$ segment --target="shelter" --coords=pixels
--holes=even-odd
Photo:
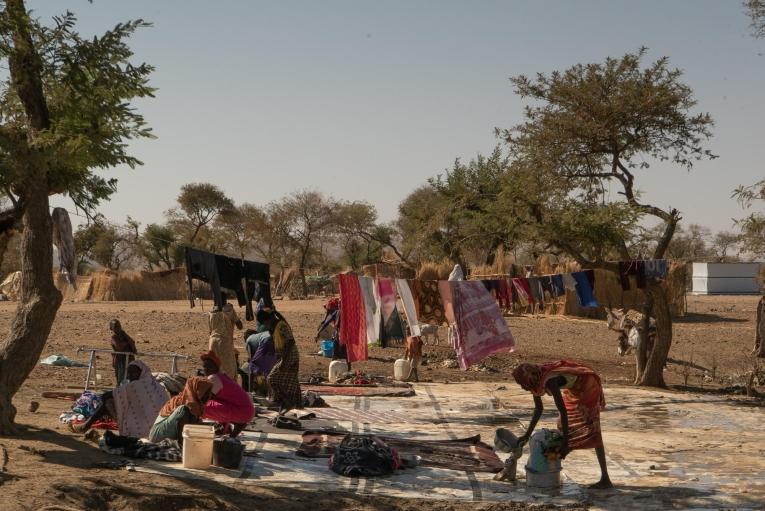
[[[693,262],[692,267],[692,295],[741,295],[760,294],[762,287],[759,279],[760,263],[707,263]]]

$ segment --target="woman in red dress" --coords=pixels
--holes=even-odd
[[[601,479],[590,488],[603,489],[613,486],[608,474],[600,424],[600,411],[606,406],[600,378],[592,369],[572,361],[563,360],[540,365],[522,364],[513,371],[513,377],[522,388],[532,393],[535,405],[535,410],[527,431],[520,439],[521,444],[527,442],[542,414],[543,406],[541,396],[546,393],[552,396],[560,414],[558,426],[563,436],[563,444],[560,451],[562,460],[573,449],[595,449],[601,472]]]

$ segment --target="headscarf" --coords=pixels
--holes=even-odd
[[[606,407],[599,376],[591,368],[570,360],[562,360],[541,365],[522,364],[513,371],[513,377],[521,386],[529,390],[533,395],[540,396],[546,393],[545,385],[550,378],[563,375],[573,375],[584,379],[593,384],[586,386],[587,393],[580,397],[586,405],[601,408]]]
[[[513,370],[512,374],[515,380],[520,386],[536,395],[540,395],[544,393],[544,389],[540,394],[536,390],[540,387],[542,372],[541,367],[538,365],[523,363]]]
[[[201,417],[204,407],[201,398],[210,393],[212,389],[212,383],[207,378],[201,377],[192,377],[187,380],[182,392],[165,403],[159,413],[161,417],[169,417],[179,406],[184,405],[188,407],[192,414],[197,417]]]
[[[221,367],[221,363],[220,359],[214,352],[210,351],[209,351],[205,353],[203,353],[200,357],[201,361],[208,360],[209,360],[213,362],[219,370]]]
[[[340,299],[337,297],[333,297],[328,300],[324,306],[324,309],[329,312],[335,311],[340,309]]]
[[[113,397],[117,414],[118,430],[122,436],[141,438],[147,436],[156,418],[159,411],[167,401],[168,395],[164,388],[154,378],[149,367],[143,361],[137,360],[130,363],[128,367],[133,366],[138,367],[141,371],[139,379],[135,381],[129,381],[113,390]]]

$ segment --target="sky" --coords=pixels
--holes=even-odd
[[[120,223],[128,215],[144,223],[158,222],[174,203],[182,183],[205,181],[217,184],[237,202],[264,204],[299,189],[315,189],[342,199],[368,201],[376,206],[382,221],[395,219],[399,202],[417,187],[452,165],[456,157],[467,159],[491,151],[498,142],[493,131],[520,123],[523,103],[513,92],[509,77],[565,69],[576,63],[598,62],[649,47],[646,63],[663,55],[684,72],[684,81],[694,89],[700,111],[710,112],[716,123],[708,147],[720,158],[698,163],[691,172],[668,165],[655,165],[636,179],[645,201],[681,210],[685,223],[699,223],[716,230],[732,229],[732,220],[743,212],[730,195],[735,187],[765,178],[765,41],[751,38],[749,21],[739,0],[601,1],[366,1],[130,0],[27,0],[27,6],[44,19],[68,9],[78,15],[81,34],[95,35],[124,20],[142,18],[154,25],[139,32],[131,42],[137,60],[157,66],[150,83],[159,89],[154,99],[137,102],[158,138],[131,143],[132,152],[145,163],[135,170],[121,167],[103,172],[119,179],[118,192],[99,209],[107,218]],[[66,198],[56,197],[53,204],[71,206]]]

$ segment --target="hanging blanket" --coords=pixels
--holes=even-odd
[[[367,360],[367,345],[366,314],[360,285],[357,276],[350,274],[340,274],[338,277],[340,286],[341,310],[340,341],[347,349],[348,362],[362,361]]]
[[[463,471],[496,473],[504,469],[504,464],[497,456],[491,447],[480,441],[480,435],[472,437],[452,440],[424,440],[379,436],[386,444],[397,451],[401,456],[410,455],[417,455],[422,458],[421,465],[431,467]],[[328,458],[334,453],[336,448],[347,434],[330,432],[306,431],[303,435],[302,442],[297,450],[296,455],[311,458]]]
[[[447,324],[444,309],[444,304],[439,293],[439,285],[437,281],[412,280],[411,283],[411,289],[417,310],[418,319],[422,323],[437,325]]]
[[[514,340],[496,302],[480,281],[458,281],[448,282],[444,281],[440,285],[444,302],[449,302],[445,309],[450,321],[454,326],[456,352],[461,369],[465,370],[472,365],[497,352],[503,351],[512,352],[514,345]]]
[[[411,290],[408,283],[405,279],[395,279],[396,287],[403,304],[406,317],[410,330],[411,335],[420,337],[421,333],[414,300]]]
[[[369,277],[359,276],[359,285],[364,302],[366,326],[367,344],[373,344],[379,340],[381,325],[381,308],[380,297],[376,288],[374,279]]]

